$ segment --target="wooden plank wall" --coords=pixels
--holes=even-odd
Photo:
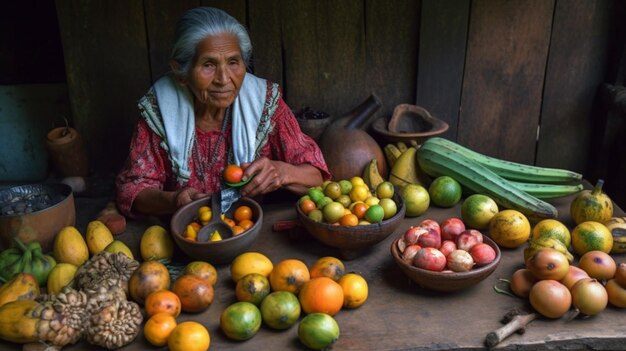
[[[451,126],[446,136],[481,152],[515,161],[567,168],[586,173],[591,129],[595,121],[592,107],[596,90],[605,79],[614,0],[536,0],[520,1],[498,0],[419,1],[409,0],[270,0],[238,1],[56,0],[73,112],[77,126],[87,137],[93,164],[101,169],[115,172],[124,160],[134,124],[138,116],[135,103],[153,81],[165,72],[176,20],[185,9],[202,4],[225,9],[249,28],[254,48],[253,69],[256,74],[280,83],[287,103],[295,110],[307,106],[326,111],[335,116],[345,113],[373,92],[381,98],[384,105],[377,117],[386,118],[398,103],[415,103],[424,106]]]

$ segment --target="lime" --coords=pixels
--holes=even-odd
[[[461,216],[467,227],[477,229],[486,229],[488,226],[491,220],[499,210],[497,204],[492,198],[482,194],[473,194],[466,198],[463,203],[461,209]]]
[[[375,205],[370,206],[365,213],[365,218],[368,222],[372,223],[376,223],[381,222],[384,218],[385,212],[382,206],[378,204],[373,204]]]
[[[345,207],[341,203],[333,201],[325,206],[322,210],[324,220],[329,223],[335,223],[339,221],[346,211],[344,211]]]
[[[309,188],[307,195],[309,196],[311,200],[312,200],[316,203],[325,196],[324,193],[321,188],[315,187],[311,188]]]
[[[389,198],[384,198],[380,200],[379,205],[383,208],[384,212],[384,216],[383,219],[387,219],[393,217],[397,212],[397,205],[393,199]]]
[[[316,202],[317,209],[318,208],[323,209],[326,205],[332,202],[334,200],[327,196],[324,196]]]
[[[338,182],[340,186],[341,190],[341,193],[345,195],[349,194],[352,188],[352,184],[349,180],[343,179]]]
[[[406,209],[405,215],[408,217],[416,217],[424,213],[428,208],[430,204],[430,197],[427,190],[423,186],[416,184],[407,184],[400,189],[400,194],[403,199],[405,203]]]
[[[456,180],[449,176],[439,176],[430,185],[428,190],[431,201],[436,205],[445,208],[454,206],[460,201],[462,194],[462,189],[460,184]]]
[[[336,200],[342,193],[340,184],[337,182],[329,182],[324,188],[324,194],[334,200]]]

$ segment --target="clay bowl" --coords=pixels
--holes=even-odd
[[[419,106],[407,104],[398,104],[395,108],[391,117],[388,121],[384,118],[380,118],[374,121],[371,128],[390,142],[398,142],[396,141],[411,142],[420,145],[426,140],[431,137],[443,134],[448,130],[449,126],[446,122],[439,119],[433,116],[425,109]]]
[[[397,213],[392,217],[379,223],[366,225],[362,225],[351,227],[318,222],[311,219],[296,205],[298,218],[305,229],[315,238],[321,242],[331,247],[339,249],[342,258],[349,260],[357,257],[365,253],[366,249],[372,247],[385,239],[395,231],[402,222],[405,216],[406,207],[401,197],[396,193],[393,198],[398,207]]]
[[[5,249],[13,246],[13,238],[16,237],[25,243],[36,241],[40,243],[44,252],[48,252],[52,250],[55,236],[63,227],[75,225],[76,213],[73,193],[70,186],[60,183],[44,183],[17,186],[0,190],[0,249]]]
[[[184,233],[187,225],[196,219],[198,210],[202,206],[211,206],[210,197],[200,199],[196,200],[182,207],[172,216],[170,224],[173,238],[176,243],[183,253],[196,260],[202,260],[214,264],[223,264],[230,263],[235,257],[249,249],[261,231],[263,219],[263,213],[259,204],[251,198],[244,197],[235,202],[226,213],[226,217],[231,218],[236,208],[243,205],[247,205],[252,209],[254,225],[246,231],[233,237],[224,237],[219,241],[197,242],[185,238]]]
[[[479,283],[495,271],[501,259],[501,252],[497,244],[487,236],[483,236],[483,242],[491,246],[496,252],[496,259],[487,265],[473,269],[468,272],[436,272],[423,269],[408,264],[401,258],[401,254],[398,245],[398,241],[402,238],[401,236],[392,242],[391,249],[391,253],[396,263],[405,275],[424,288],[441,292],[452,292],[462,290],[473,286]]]
[[[318,142],[329,124],[335,119],[328,114],[323,112],[315,112],[307,113],[308,111],[296,113],[296,119],[302,132],[303,132],[312,138],[314,141]]]

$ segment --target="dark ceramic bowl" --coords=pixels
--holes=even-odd
[[[350,226],[333,225],[326,223],[317,222],[311,219],[296,205],[298,217],[305,229],[314,237],[321,242],[329,246],[340,249],[347,253],[354,252],[370,247],[384,240],[395,231],[404,219],[406,208],[400,195],[396,192],[394,199],[398,208],[397,213],[392,217],[379,223],[366,225]]]
[[[493,273],[496,269],[501,259],[501,252],[497,244],[487,236],[483,236],[483,242],[491,246],[496,252],[496,257],[494,261],[484,266],[473,269],[467,272],[438,272],[422,269],[409,264],[402,259],[400,251],[398,247],[398,241],[402,239],[402,235],[394,240],[391,246],[391,253],[396,263],[405,275],[422,287],[441,292],[452,292],[462,290],[468,288],[477,284]]]
[[[48,252],[52,250],[55,236],[63,227],[75,225],[76,213],[73,193],[70,186],[60,183],[41,183],[43,184],[22,185],[0,190],[0,249],[5,249],[13,246],[13,238],[16,237],[25,243],[36,241],[40,243],[44,252]]]
[[[173,216],[170,223],[173,238],[180,249],[187,255],[196,260],[202,260],[214,264],[223,264],[230,263],[235,257],[249,249],[260,233],[263,219],[263,213],[261,207],[255,200],[245,197],[240,199],[234,203],[226,214],[230,219],[236,208],[243,205],[249,206],[252,210],[252,218],[254,225],[244,232],[238,235],[218,241],[201,242],[189,240],[184,237],[184,233],[187,225],[195,220],[199,208],[203,206],[211,206],[211,199],[208,197],[196,200],[180,208]]]
[[[393,142],[413,142],[420,145],[429,138],[443,134],[449,129],[449,125],[444,121],[433,116],[425,109],[419,106],[407,104],[401,104],[396,106],[390,119],[380,118],[374,121],[372,125],[372,129],[388,141]]]

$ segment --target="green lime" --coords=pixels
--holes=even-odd
[[[340,180],[339,183],[341,189],[341,193],[344,194],[349,194],[352,189],[352,184],[349,180],[343,179],[344,180]]]
[[[384,217],[385,213],[384,209],[383,208],[380,204],[375,204],[371,206],[370,206],[365,213],[365,218],[368,222],[373,223],[377,223],[382,221]]]
[[[316,202],[317,209],[318,208],[323,209],[326,205],[332,202],[334,200],[327,196],[324,196]]]
[[[325,196],[324,193],[321,188],[315,187],[311,187],[313,188],[309,188],[308,193],[307,193],[311,200],[316,203],[322,198]]]
[[[448,207],[452,207],[460,201],[462,194],[462,189],[460,184],[456,180],[449,176],[439,176],[431,184],[428,190],[431,201],[437,206],[446,208]]]

